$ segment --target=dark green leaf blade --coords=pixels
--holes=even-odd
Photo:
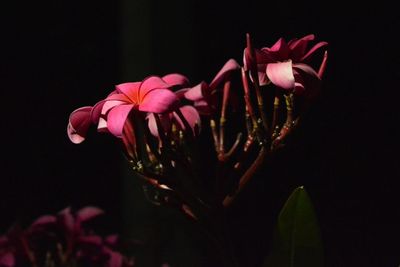
[[[271,252],[265,262],[264,267],[320,267],[324,266],[323,255],[323,250],[319,227],[314,208],[306,190],[301,186],[294,190],[286,202],[279,215],[274,235]]]

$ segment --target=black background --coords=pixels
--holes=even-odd
[[[0,224],[2,231],[17,219],[25,223],[44,213],[53,213],[69,205],[77,208],[90,204],[105,208],[109,219],[103,223],[112,231],[121,231],[123,182],[124,170],[119,148],[112,137],[94,134],[80,146],[71,144],[66,134],[68,115],[77,107],[91,105],[103,97],[128,76],[139,80],[150,74],[162,75],[172,72],[180,72],[188,76],[193,83],[210,80],[229,57],[241,61],[246,31],[251,33],[257,46],[270,46],[281,36],[288,39],[314,33],[318,40],[329,41],[329,59],[322,97],[311,110],[295,144],[266,165],[239,199],[231,214],[235,245],[245,266],[257,266],[268,246],[268,240],[259,237],[270,235],[275,216],[282,202],[296,185],[305,185],[313,200],[319,216],[327,257],[327,266],[398,266],[400,259],[398,252],[400,233],[398,138],[399,54],[397,38],[399,22],[396,9],[383,3],[352,8],[335,3],[289,2],[284,3],[248,1],[244,2],[222,1],[215,3],[191,0],[162,3],[155,1],[139,1],[135,8],[147,9],[147,18],[126,17],[126,2],[86,1],[42,1],[38,3],[15,2],[1,9],[1,127]],[[125,46],[127,21],[143,28],[132,36],[131,50],[138,54],[145,48],[135,68],[140,71],[126,76]],[[156,243],[165,247],[159,256],[178,263],[179,252],[172,253],[172,247],[178,250],[186,246],[182,239],[173,246],[166,242]],[[175,213],[158,215],[157,221],[166,220],[165,227],[172,227],[176,221],[185,224]],[[146,224],[147,217],[141,217],[139,227],[159,227],[156,223]],[[154,255],[143,250],[143,256]],[[153,210],[150,217],[159,212]]]

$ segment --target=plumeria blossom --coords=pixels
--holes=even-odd
[[[100,101],[94,106],[87,106],[79,108],[72,112],[70,116],[67,131],[69,137],[72,142],[78,144],[85,140],[90,125],[95,124],[99,131],[109,132],[118,137],[122,137],[125,124],[126,124],[129,113],[133,110],[145,112],[163,113],[174,109],[178,101],[178,97],[169,89],[178,87],[187,86],[189,82],[187,78],[180,74],[168,74],[161,78],[156,76],[151,76],[145,79],[141,82],[135,82],[123,83],[116,86],[115,90],[108,95],[104,100]]]
[[[230,74],[235,71],[240,69],[239,64],[233,59],[229,59],[224,65],[211,82],[210,85],[203,81],[197,85],[191,88],[183,90],[184,92],[184,97],[189,100],[193,101],[196,108],[202,115],[207,115],[211,114],[214,109],[215,111],[216,101],[215,94],[221,83],[229,79]]]
[[[256,49],[255,52],[255,60],[251,55],[249,48],[246,48],[244,52],[244,66],[245,70],[249,70],[253,64],[256,64],[260,85],[265,85],[270,82],[285,90],[293,90],[298,93],[303,91],[307,85],[307,80],[314,79],[320,79],[320,75],[309,65],[305,63],[321,48],[327,45],[327,42],[319,42],[309,49],[307,49],[309,43],[314,40],[315,36],[311,34],[299,39],[292,39],[287,43],[282,37],[271,47],[265,47],[260,50]]]
[[[95,234],[89,229],[83,227],[83,224],[104,213],[101,209],[91,206],[87,206],[73,213],[70,207],[64,209],[55,215],[45,215],[38,218],[27,228],[23,229],[17,225],[13,226],[6,234],[0,237],[0,267],[4,267],[27,266],[29,263],[32,266],[55,266],[70,266],[82,263],[85,266],[123,267],[133,266],[132,262],[115,249],[119,243],[118,235],[111,235],[104,237]],[[43,263],[48,261],[42,257],[51,251],[58,251],[51,256],[52,263]]]

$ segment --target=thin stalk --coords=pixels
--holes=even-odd
[[[246,38],[247,48],[250,54],[250,71],[252,75],[254,87],[255,87],[257,101],[258,107],[259,112],[265,132],[269,132],[268,122],[264,108],[264,103],[260,88],[259,81],[257,66],[256,57],[255,51],[252,45],[251,39],[249,34],[246,34]]]
[[[231,205],[238,195],[248,183],[254,175],[254,174],[260,167],[264,161],[267,151],[265,147],[261,147],[260,151],[255,160],[239,180],[238,188],[236,190],[232,195],[227,195],[223,201],[223,207],[227,207]]]
[[[325,73],[327,62],[328,57],[328,53],[326,50],[324,53],[323,59],[318,72],[318,76],[321,80],[324,73]]]
[[[242,68],[241,69],[241,73],[242,81],[244,92],[244,98],[246,106],[246,110],[249,115],[250,118],[253,125],[252,129],[253,128],[257,127],[257,120],[254,112],[253,107],[251,100],[250,93],[248,78],[246,71]]]
[[[273,137],[278,121],[279,109],[280,103],[280,99],[278,95],[275,95],[274,102],[273,117],[271,127],[271,134]]]
[[[210,126],[214,142],[215,149],[217,156],[219,153],[219,143],[218,132],[217,132],[215,119],[210,119]]]
[[[223,99],[221,107],[221,111],[219,125],[219,154],[224,156],[225,150],[224,144],[225,134],[226,112],[230,91],[231,83],[229,79],[227,79],[224,84],[223,93]]]

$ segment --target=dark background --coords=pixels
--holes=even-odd
[[[195,259],[206,262],[207,247],[192,227],[175,212],[154,207],[146,203],[136,183],[130,181],[119,148],[110,136],[95,134],[79,146],[70,143],[66,134],[69,113],[80,106],[92,105],[112,90],[114,85],[126,81],[140,80],[150,74],[162,75],[172,72],[182,72],[195,84],[203,80],[209,81],[229,57],[241,61],[246,32],[251,33],[257,47],[270,46],[281,36],[288,40],[314,32],[319,40],[329,41],[329,61],[321,99],[313,107],[297,137],[295,144],[270,161],[249,186],[231,212],[234,245],[244,266],[257,266],[268,248],[268,239],[277,213],[284,200],[296,185],[305,185],[313,200],[320,220],[328,266],[396,266],[400,265],[399,246],[400,231],[398,138],[399,54],[397,38],[399,21],[396,9],[383,3],[352,8],[334,3],[248,1],[244,2],[222,1],[215,3],[200,1],[122,1],[42,1],[38,3],[15,2],[1,9],[1,126],[0,230],[4,231],[14,221],[28,222],[41,214],[54,213],[68,205],[78,208],[89,204],[102,207],[108,215],[103,221],[105,230],[121,232],[145,241],[146,245],[138,250],[138,263],[144,266],[157,266],[158,261],[169,261],[174,266],[198,266],[190,261]]]

